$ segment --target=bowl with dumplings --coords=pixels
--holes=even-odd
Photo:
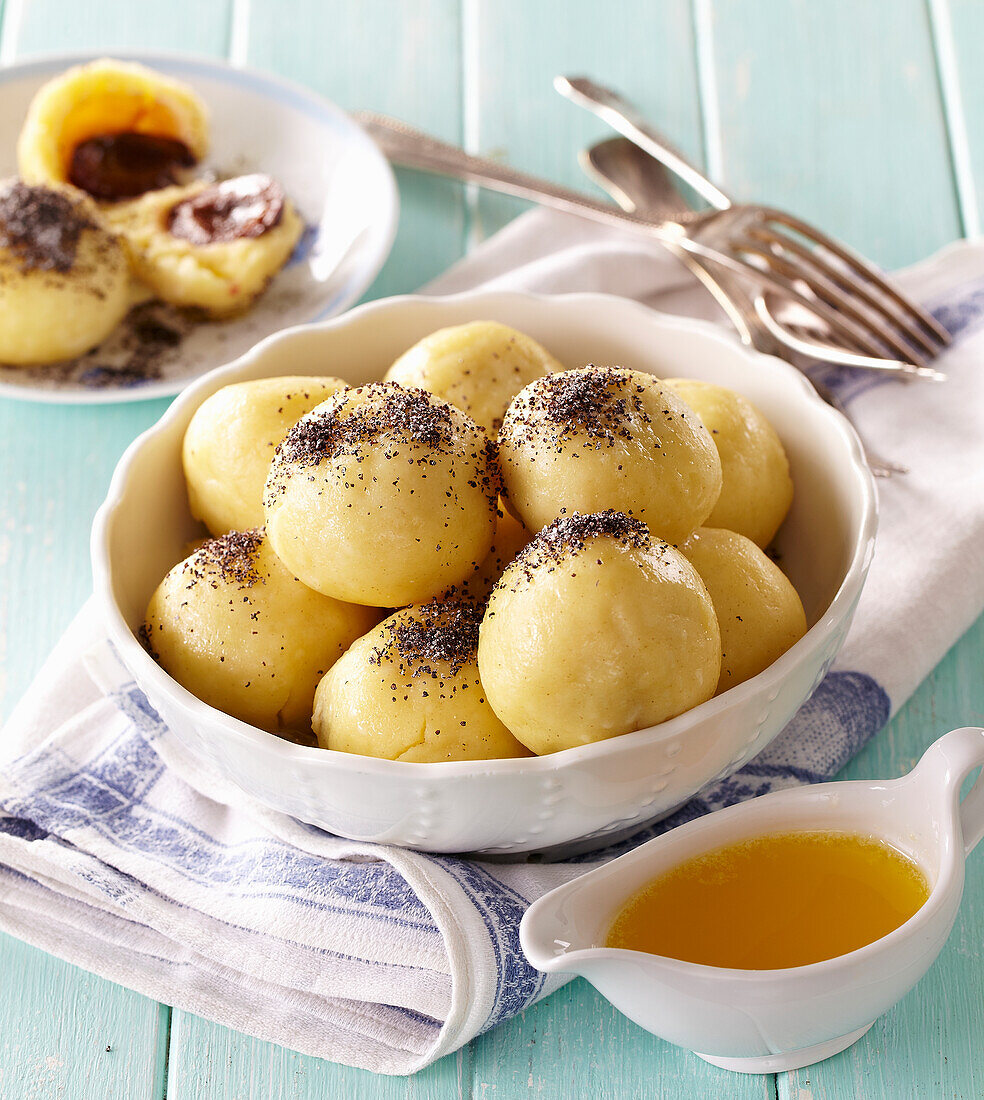
[[[94,584],[111,639],[134,679],[200,770],[193,783],[218,773],[264,804],[339,835],[433,851],[496,855],[587,850],[635,832],[746,764],[779,733],[822,680],[844,640],[873,554],[877,503],[856,434],[788,364],[746,350],[708,324],[663,315],[610,296],[471,293],[444,298],[404,297],[373,302],[332,321],[282,332],[192,385],[124,455],[93,527]]]

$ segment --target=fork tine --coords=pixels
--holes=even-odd
[[[853,276],[846,270],[831,263],[824,257],[820,248],[812,249],[806,247],[793,237],[766,223],[762,225],[749,227],[749,235],[770,245],[776,246],[795,255],[805,264],[813,265],[830,281],[839,285],[848,293],[863,300],[868,306],[883,316],[888,322],[901,328],[904,339],[931,357],[937,355],[941,349],[938,341],[927,336],[892,299],[892,308],[887,304],[888,300],[871,292],[865,282]]]
[[[732,248],[759,256],[774,270],[778,271],[792,281],[798,280],[806,283],[814,294],[841,315],[851,319],[868,332],[894,353],[894,357],[913,362],[918,366],[926,366],[925,356],[906,341],[900,338],[895,331],[878,317],[859,307],[849,294],[800,261],[779,255],[768,246],[751,239],[736,236],[729,242]]]
[[[874,340],[866,329],[858,325],[850,318],[838,312],[821,299],[807,296],[800,291],[793,280],[773,267],[768,273],[769,280],[781,289],[783,296],[797,303],[822,320],[836,337],[851,347],[877,359],[885,359],[884,348]],[[923,375],[937,377],[939,373],[927,367],[899,361],[895,369],[901,374],[918,376]]]
[[[753,307],[757,319],[774,340],[784,348],[808,359],[858,369],[884,371],[897,373],[902,365],[897,361],[867,357],[838,345],[823,343],[817,340],[815,331],[777,320],[762,294],[755,296]],[[946,375],[930,367],[916,368],[920,375],[938,381],[945,381]]]
[[[867,331],[833,309],[820,299],[804,295],[794,282],[773,268],[767,271],[753,264],[750,259],[728,250],[727,240],[710,247],[694,237],[681,236],[678,240],[667,247],[681,249],[704,262],[709,261],[746,278],[752,278],[757,285],[780,295],[785,301],[800,305],[808,312],[825,323],[835,339],[839,339],[847,349],[853,349],[878,363],[877,370],[893,372],[903,377],[924,377],[940,380],[946,376],[928,366],[920,366],[885,356],[884,349],[871,339]],[[852,365],[865,369],[875,369],[875,363],[857,363]],[[823,346],[818,343],[815,358],[824,359]]]
[[[813,227],[784,211],[762,207],[763,216],[787,226],[836,256],[859,274],[865,277],[877,287],[879,291],[896,303],[916,320],[924,330],[945,346],[951,344],[952,336],[931,314],[897,289],[874,264],[838,241],[821,233]]]

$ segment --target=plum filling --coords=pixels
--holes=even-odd
[[[178,140],[150,134],[125,132],[113,134],[98,135],[81,142],[74,150],[69,170],[69,181],[98,200],[114,201],[136,197],[147,192],[182,182],[182,172],[195,166],[196,159],[187,146]]]
[[[261,236],[281,222],[285,199],[283,190],[277,181],[264,174],[251,174],[212,185],[193,196],[176,204],[168,214],[167,227],[172,235],[199,246]]]

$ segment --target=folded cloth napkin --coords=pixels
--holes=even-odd
[[[613,853],[598,853],[569,862],[501,864],[437,857],[337,838],[261,807],[187,757],[118,661],[91,606],[84,607],[0,735],[0,929],[153,997],[303,1052],[386,1073],[412,1073],[558,988],[526,963],[518,946],[518,922],[529,901]],[[764,753],[645,836],[700,813],[774,788],[829,778],[877,731],[984,607],[984,445],[977,421],[984,407],[984,245],[960,245],[898,277],[904,288],[930,305],[958,339],[942,362],[950,381],[906,385],[868,375],[827,372],[867,439],[881,452],[911,467],[910,475],[879,484],[882,519],[876,554],[852,631],[834,669],[786,730]],[[594,290],[627,295],[668,310],[714,317],[706,296],[679,266],[648,241],[543,212],[522,216],[427,290],[443,294],[478,286],[558,292]],[[926,743],[942,731],[927,727]]]

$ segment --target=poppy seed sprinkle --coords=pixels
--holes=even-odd
[[[202,580],[209,579],[211,584],[217,583],[209,575],[217,572],[222,580],[243,589],[248,589],[261,580],[256,564],[256,558],[264,540],[264,530],[259,528],[248,531],[228,533],[205,541],[185,562],[183,571],[190,579],[189,587]]]

